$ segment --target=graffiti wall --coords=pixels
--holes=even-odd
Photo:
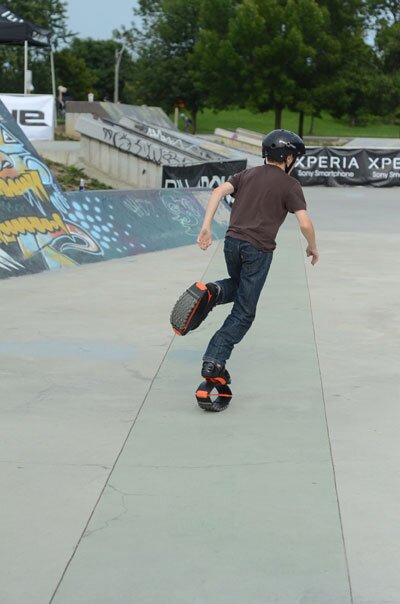
[[[163,189],[153,190],[76,192],[67,195],[68,206],[64,216],[66,223],[80,229],[83,233],[91,233],[85,250],[75,248],[69,250],[69,257],[79,264],[106,259],[117,258],[147,252],[194,244],[204,218],[204,210],[210,193],[205,190],[194,190]],[[229,207],[222,207],[215,223],[213,236],[217,239],[224,237],[229,217]],[[87,258],[89,250],[92,257]]]
[[[114,124],[87,116],[82,115],[77,122],[76,129],[81,135],[108,145],[118,150],[131,155],[154,163],[158,165],[170,165],[174,166],[189,165],[204,160],[204,155],[211,159],[212,153],[204,151],[200,153],[200,148],[183,142],[178,144],[179,137],[165,132],[160,129],[149,126],[136,127],[135,123],[125,118],[121,120],[124,125]]]
[[[0,273],[0,278],[94,262],[187,245],[194,244],[201,226],[209,193],[204,190],[163,189],[155,191],[102,191],[69,193],[65,195],[63,211],[51,220],[45,219],[39,221],[23,216],[16,217],[13,221],[2,221],[2,201],[0,207]],[[223,238],[227,227],[230,209],[226,206],[221,206],[215,222],[213,235],[215,239]],[[29,236],[30,250],[24,240]],[[31,243],[36,240],[36,246]],[[10,222],[14,225],[12,230]]]
[[[46,270],[116,258],[195,243],[204,215],[205,208],[209,195],[207,190],[182,189],[82,192],[64,193],[46,166],[3,105],[0,103],[0,278],[22,275]],[[229,216],[229,206],[221,206],[215,221],[214,238],[222,238],[225,233]]]
[[[156,125],[139,122],[129,118],[122,118],[118,124],[129,131],[133,131],[146,138],[159,143],[168,145],[174,148],[178,149],[191,155],[196,161],[203,160],[217,161],[225,158],[221,155],[200,146],[198,140],[193,137],[188,137],[176,131],[166,129]]]
[[[64,213],[67,208],[66,198],[50,171],[40,158],[15,121],[0,101],[0,259],[1,275],[13,273],[25,274],[69,263],[69,259],[58,244],[59,238],[72,236],[64,220]]]

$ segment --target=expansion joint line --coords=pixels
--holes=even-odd
[[[345,537],[344,532],[342,512],[339,499],[338,486],[335,464],[334,463],[332,443],[329,425],[325,393],[322,376],[321,366],[318,347],[317,343],[315,323],[309,281],[305,262],[303,259],[305,277],[307,288],[313,335],[317,361],[324,412],[325,424],[328,440],[330,457],[334,482],[337,507],[340,525],[341,535],[345,560],[346,570],[349,589],[350,603],[354,604],[353,592],[352,588],[349,564]],[[303,254],[303,241],[302,236],[298,232],[298,240]]]

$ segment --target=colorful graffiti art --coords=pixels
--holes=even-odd
[[[62,215],[68,209],[65,196],[49,169],[41,160],[15,121],[0,101],[0,277],[37,272],[46,269],[60,268],[76,263],[69,255],[69,250],[78,248],[92,254],[101,255],[102,251],[96,242],[77,225],[69,224]]]
[[[153,190],[114,191],[81,191],[65,193],[0,101],[0,278],[8,277],[134,255],[147,252],[194,244],[201,226],[210,192],[205,189],[181,189],[177,188]],[[229,217],[229,207],[221,204],[212,228],[215,240],[224,237]]]
[[[112,259],[154,251],[194,244],[204,217],[204,211],[209,195],[208,190],[168,189],[159,190],[141,190],[123,191],[119,190],[66,193],[68,208],[63,215],[67,223],[78,224],[81,229],[89,233],[97,242],[103,253],[103,259]],[[213,227],[214,239],[221,239],[225,234],[229,216],[229,208],[220,208]],[[79,263],[85,263],[89,260],[77,249],[72,257]]]

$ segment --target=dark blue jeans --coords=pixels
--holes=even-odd
[[[248,242],[228,236],[225,239],[224,251],[227,268],[230,278],[216,281],[221,288],[221,297],[220,304],[233,303],[232,309],[222,326],[211,339],[202,360],[224,363],[230,356],[234,346],[240,342],[251,326],[255,317],[257,304],[271,264],[273,253],[260,251]]]

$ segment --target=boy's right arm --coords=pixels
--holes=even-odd
[[[311,264],[314,265],[318,262],[319,257],[319,253],[317,247],[314,227],[312,222],[306,210],[300,210],[295,212],[296,217],[298,221],[301,231],[308,243],[306,251],[307,257],[312,257]]]
[[[211,228],[213,219],[221,200],[224,196],[232,194],[234,192],[234,188],[232,184],[228,182],[225,182],[214,189],[212,192],[207,206],[203,223],[201,230],[197,239],[198,244],[202,250],[206,250],[212,243]]]

